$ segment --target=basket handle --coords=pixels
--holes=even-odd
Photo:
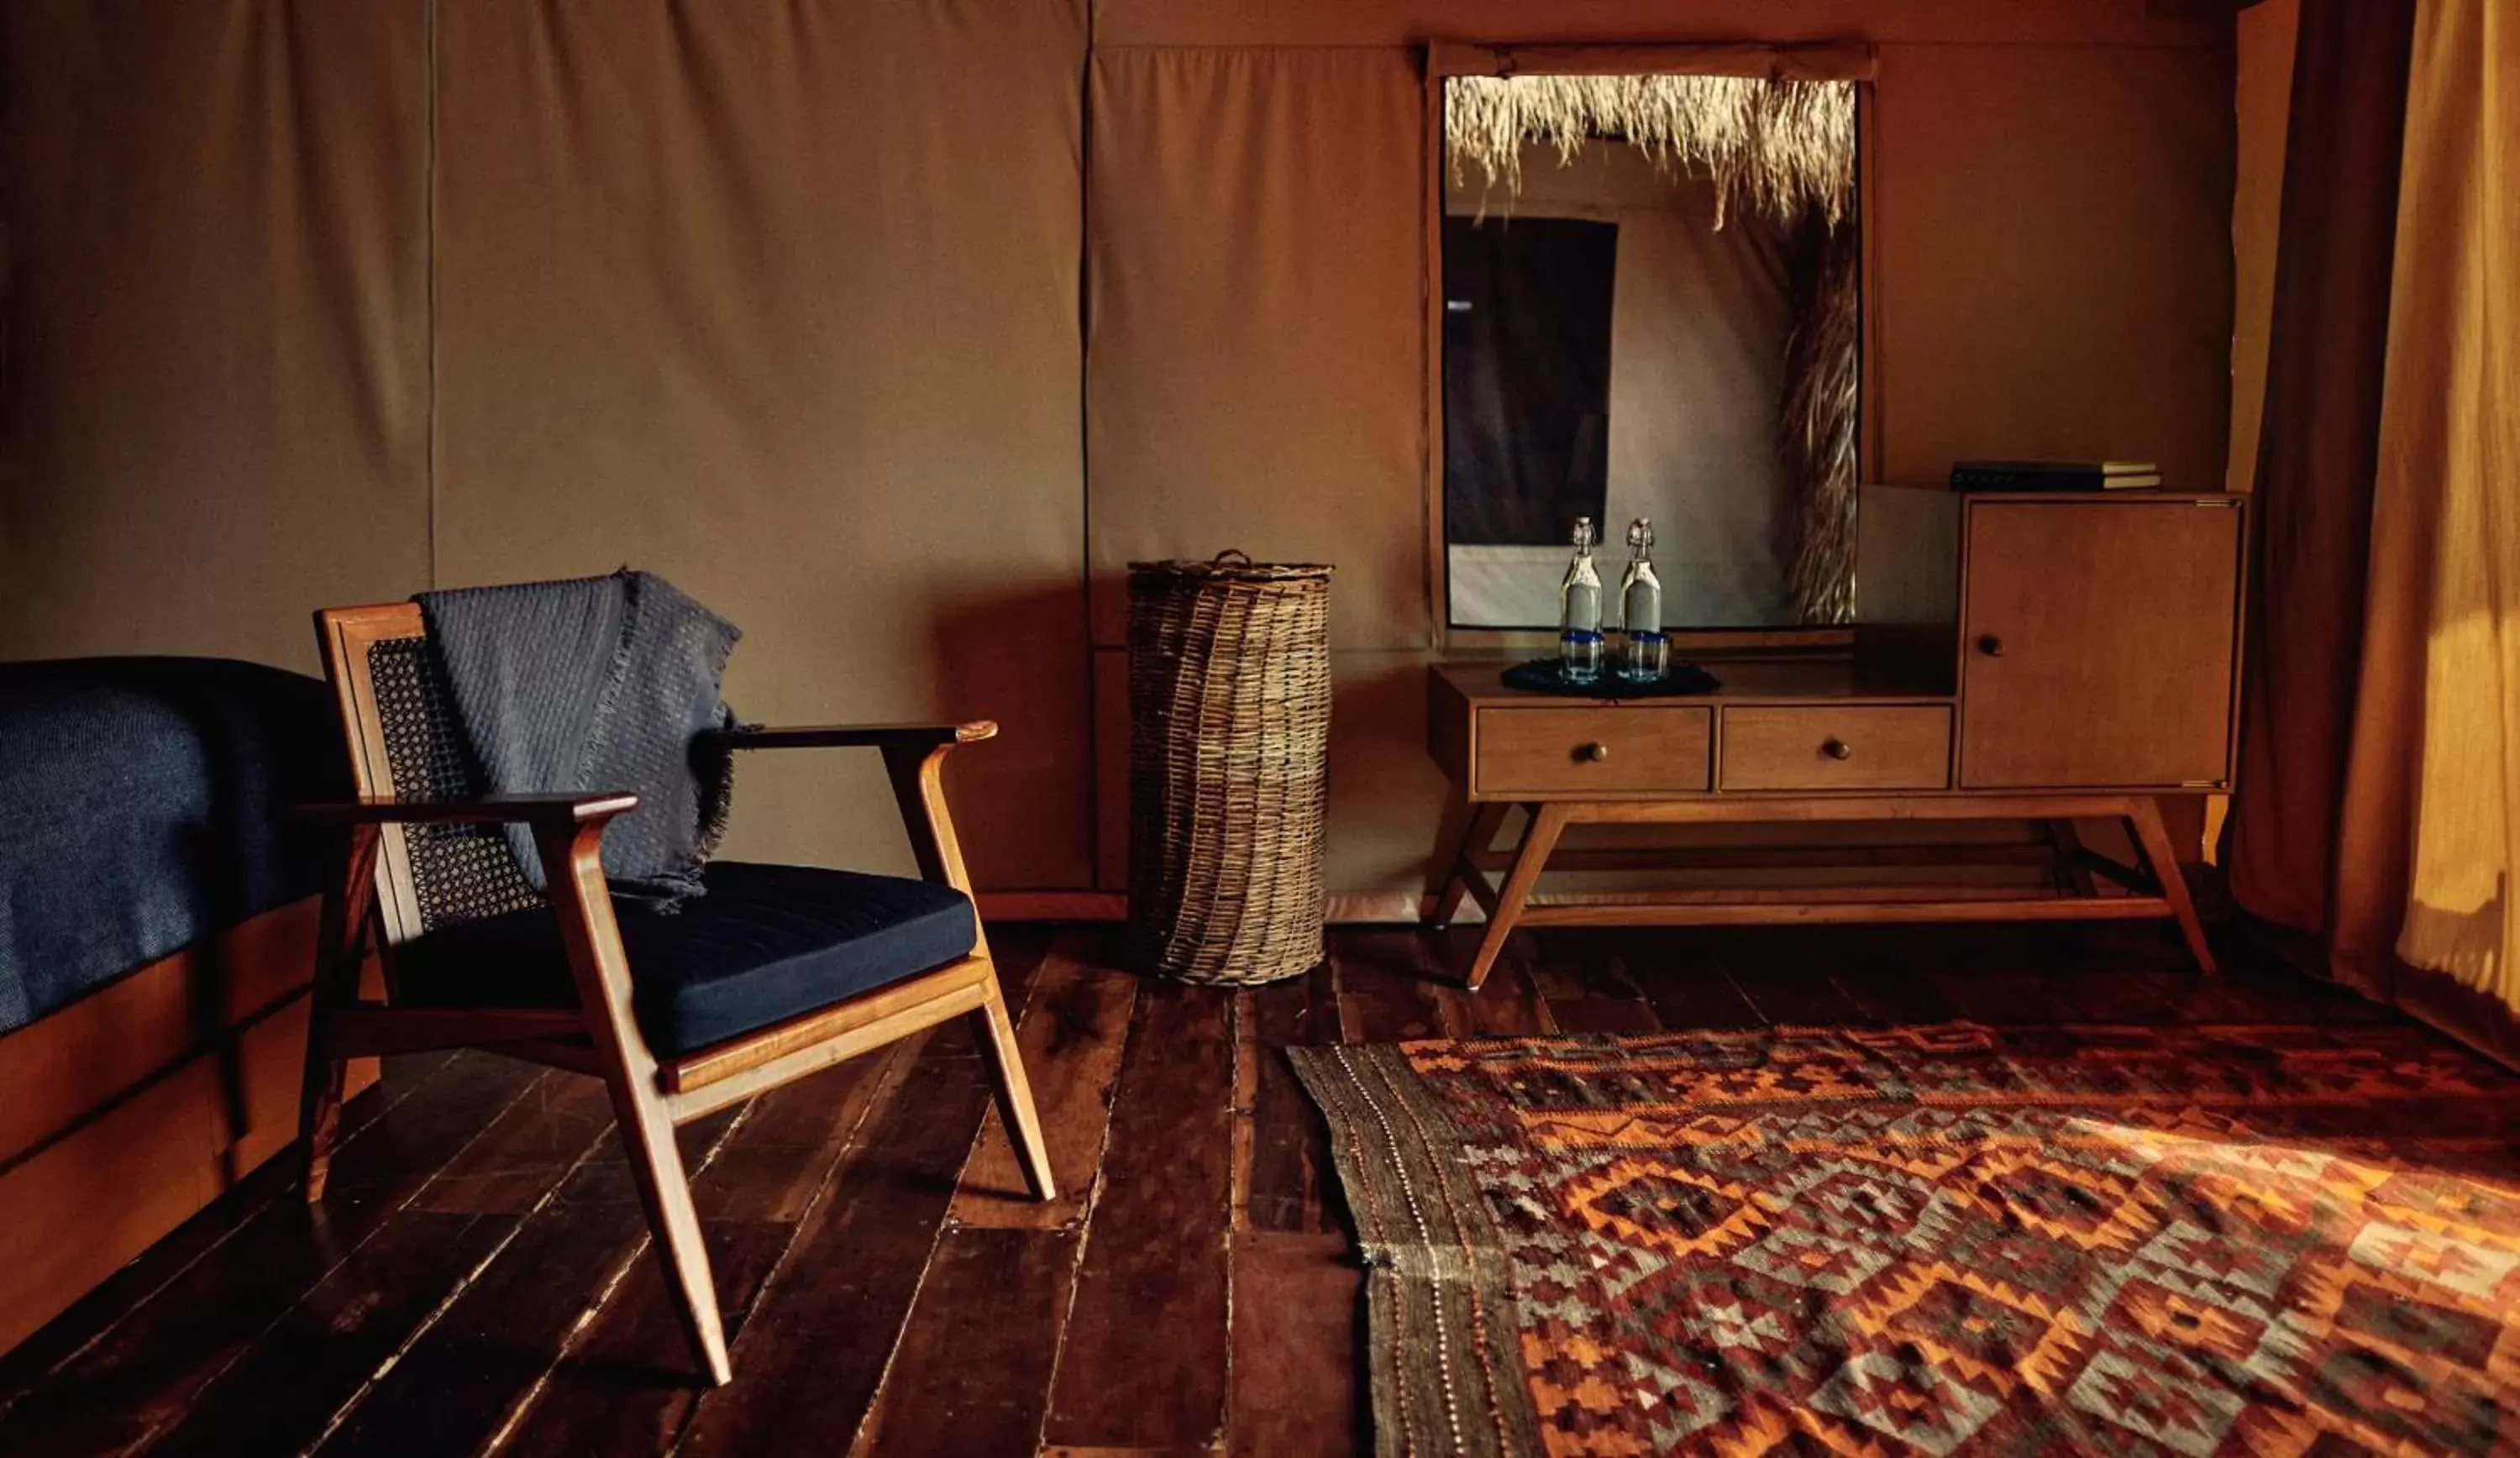
[[[1238,549],[1230,548],[1216,554],[1209,564],[1210,568],[1219,568],[1231,565],[1238,565],[1246,567],[1253,565],[1253,560],[1247,553]]]

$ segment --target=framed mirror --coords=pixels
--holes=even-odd
[[[1558,587],[1579,516],[1596,524],[1605,578],[1619,569],[1632,520],[1650,520],[1668,628],[1683,648],[1735,641],[1843,643],[1855,615],[1854,516],[1864,450],[1864,256],[1860,107],[1872,60],[1867,46],[1436,47],[1429,49],[1431,336],[1440,344],[1429,383],[1437,600],[1450,643],[1555,633]]]

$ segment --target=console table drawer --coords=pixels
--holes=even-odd
[[[1948,785],[1952,711],[1944,705],[1916,706],[1726,708],[1720,785],[1724,791],[1943,789]]]
[[[1711,710],[1701,706],[1624,706],[1616,707],[1482,709],[1476,714],[1475,789],[1481,796],[1583,797],[1594,794],[1678,793],[1702,792],[1708,787]]]

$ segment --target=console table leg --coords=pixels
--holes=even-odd
[[[1467,989],[1476,991],[1499,956],[1570,817],[1570,806],[1555,802],[1527,807],[1532,821],[1502,889],[1467,975]]]
[[[2082,844],[2074,821],[2069,818],[2050,818],[2042,822],[2051,845],[2056,862],[2057,888],[2059,892],[2089,897],[2095,894],[2095,885],[2090,869],[2081,860]]]
[[[2140,859],[2171,909],[2190,953],[2206,975],[2214,975],[2218,969],[2175,851],[2152,799],[2138,796],[2130,802],[2128,819]]]
[[[1509,807],[1501,801],[1472,805],[1462,803],[1455,814],[1460,825],[1449,828],[1440,840],[1435,861],[1430,865],[1429,895],[1434,899],[1428,924],[1439,929],[1450,924],[1465,893],[1465,875],[1476,871],[1471,860],[1489,849]]]

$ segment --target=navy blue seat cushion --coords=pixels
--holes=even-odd
[[[665,915],[616,897],[615,911],[634,986],[638,1017],[652,1049],[666,1056],[688,1053],[950,963],[971,952],[978,939],[972,904],[959,891],[936,883],[813,867],[715,862],[703,867],[705,893]],[[577,998],[553,909],[534,907],[434,930],[397,949],[395,999],[402,1005],[475,1006],[574,1006]]]

